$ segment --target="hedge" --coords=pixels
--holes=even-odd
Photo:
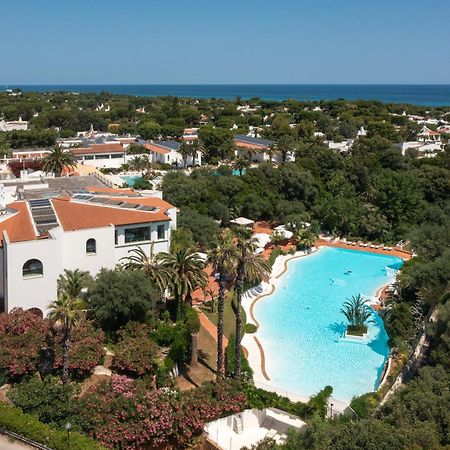
[[[18,408],[0,402],[0,427],[21,435],[29,439],[56,450],[67,450],[67,431],[59,431],[41,422],[30,414],[25,414]],[[101,450],[105,448],[100,446],[97,442],[77,432],[74,431],[70,433],[70,450]]]

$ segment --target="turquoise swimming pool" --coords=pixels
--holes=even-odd
[[[301,396],[311,396],[327,385],[333,386],[333,397],[347,402],[353,397],[376,389],[389,349],[387,343],[388,337],[381,319],[375,312],[375,323],[369,325],[369,336],[365,341],[342,338],[346,326],[345,317],[339,311],[346,298],[359,294],[374,296],[378,288],[394,280],[394,273],[391,269],[400,269],[403,264],[402,259],[393,256],[336,248],[326,247],[311,255],[291,261],[287,272],[281,279],[274,293],[256,303],[254,309],[255,316],[260,323],[257,335],[264,349],[267,371],[272,385],[280,389],[290,391]]]
[[[140,175],[131,175],[125,176],[126,175],[120,177],[124,180],[124,181],[129,187],[133,187],[136,180],[137,180],[143,177]]]

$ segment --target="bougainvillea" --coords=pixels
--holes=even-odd
[[[12,377],[23,375],[27,373],[35,371],[40,349],[46,346],[46,340],[49,334],[49,327],[48,322],[42,319],[30,311],[25,311],[19,308],[13,310],[8,314],[4,313],[0,314],[0,369],[4,370]]]
[[[119,332],[119,341],[116,347],[113,366],[117,371],[133,376],[142,376],[148,374],[154,374],[157,365],[156,358],[158,347],[149,337],[149,330],[146,325],[134,322],[131,322]]]
[[[102,363],[104,354],[103,348],[104,344],[104,334],[102,330],[95,328],[92,322],[83,320],[73,329],[71,337],[68,355],[69,367],[70,371],[78,375],[82,375],[90,372],[98,365]],[[54,347],[56,352],[55,367],[59,369],[62,365],[62,356],[61,335],[57,334],[53,338]]]
[[[117,378],[108,383],[94,387],[80,399],[81,422],[85,427],[85,431],[100,441],[102,445],[111,448],[121,448],[129,450],[139,449],[146,445],[155,446],[163,444],[171,444],[177,448],[183,448],[191,442],[195,436],[200,434],[206,422],[211,421],[226,415],[238,412],[245,408],[246,400],[238,385],[228,381],[217,384],[211,384],[183,393],[165,388],[157,390],[146,388],[126,378]]]

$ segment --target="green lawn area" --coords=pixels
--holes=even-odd
[[[236,316],[232,307],[231,302],[232,294],[228,293],[225,301],[224,314],[224,335],[228,338],[233,334],[235,334],[235,324]],[[208,307],[200,306],[202,312],[217,326],[217,313],[212,313]],[[242,326],[242,337],[245,332],[246,316],[245,312],[243,308],[241,308]]]

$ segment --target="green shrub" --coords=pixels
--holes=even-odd
[[[8,393],[8,397],[16,406],[21,408],[24,412],[33,414],[39,420],[44,423],[59,427],[63,427],[67,421],[71,419],[75,412],[75,403],[74,396],[77,390],[76,385],[71,384],[65,385],[61,384],[57,378],[47,377],[44,381],[40,381],[37,377],[33,377],[18,384]]]
[[[247,323],[245,326],[245,332],[249,334],[255,333],[257,331],[257,327],[256,325],[251,323]]]
[[[229,339],[228,345],[226,349],[226,372],[227,376],[231,376],[234,372],[235,368],[235,353],[236,339],[233,334]],[[253,371],[250,366],[242,351],[241,352],[241,373],[244,380],[252,380],[253,376]]]
[[[304,417],[307,412],[307,405],[301,402],[293,402],[289,400],[289,398],[281,396],[276,393],[268,391],[258,388],[253,385],[248,384],[245,388],[246,399],[250,408],[262,409],[272,407],[277,408],[300,417]]]
[[[277,257],[284,254],[283,250],[279,247],[278,246],[274,248],[271,253],[268,260],[270,265],[273,266],[274,263]]]
[[[0,402],[0,427],[12,432],[14,432],[34,441],[38,442],[55,450],[67,450],[67,431],[59,431],[41,422],[31,414],[23,413],[19,408],[5,404]],[[74,431],[70,433],[70,450],[102,450],[103,448],[95,441],[77,432]]]
[[[353,398],[351,402],[350,407],[357,413],[358,417],[362,418],[369,417],[373,412],[377,406],[378,402],[375,393],[368,393],[361,396]]]
[[[327,402],[333,391],[333,388],[330,386],[325,386],[321,391],[314,396],[310,398],[310,399],[307,405],[310,409],[310,416],[317,414],[323,419],[326,417],[327,409]]]

